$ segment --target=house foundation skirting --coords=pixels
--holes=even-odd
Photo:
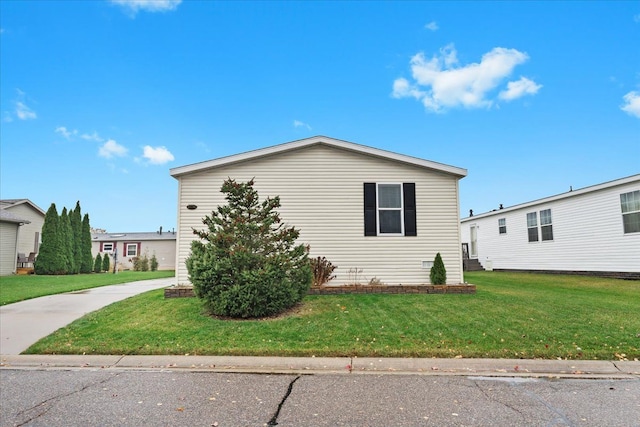
[[[539,270],[517,269],[500,269],[494,268],[493,271],[504,272],[530,273],[537,274],[547,274],[570,275],[591,276],[595,277],[612,278],[630,280],[640,280],[640,272],[623,272],[601,271],[584,271],[562,270]]]
[[[428,285],[396,285],[392,286],[378,285],[356,285],[317,287],[312,287],[309,292],[309,295],[329,295],[352,294],[476,294],[476,286],[472,284],[448,285]],[[164,294],[165,298],[178,298],[195,297],[193,287],[189,286],[173,286],[164,289]]]

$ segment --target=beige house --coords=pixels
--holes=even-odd
[[[178,232],[176,262],[177,284],[189,284],[185,261],[190,253],[190,246],[195,237],[191,229],[204,229],[201,219],[226,202],[220,190],[223,181],[229,177],[239,181],[255,180],[255,187],[261,198],[280,195],[281,207],[279,211],[284,222],[301,230],[299,241],[310,245],[310,257],[324,256],[336,266],[336,277],[329,285],[364,284],[374,280],[390,285],[429,284],[430,266],[439,251],[447,268],[447,284],[463,283],[462,260],[459,219],[459,199],[458,182],[467,174],[464,169],[322,136],[318,136],[240,154],[171,169],[170,174],[179,181],[178,206]]]
[[[116,259],[119,271],[133,269],[133,262],[135,258],[146,255],[150,259],[154,254],[158,262],[158,270],[175,270],[176,248],[176,234],[174,231],[168,232],[160,230],[156,232],[112,233],[92,233],[92,255],[94,259],[99,252],[103,256],[108,254],[111,258],[111,267]]]
[[[16,273],[18,258],[18,254],[22,255],[20,261],[27,261],[31,254],[31,262],[39,251],[42,227],[44,223],[45,212],[28,199],[2,199],[0,203],[0,275],[7,275]],[[32,262],[28,265],[33,268]]]

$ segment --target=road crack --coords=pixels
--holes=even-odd
[[[299,379],[302,377],[300,375],[291,381],[288,387],[287,391],[278,406],[277,410],[267,424],[267,426],[274,426],[278,425],[277,419],[282,408],[292,391],[294,383]]]
[[[45,415],[52,407],[52,405],[48,405],[48,403],[82,392],[94,386],[104,384],[120,375],[120,373],[116,373],[106,378],[97,382],[93,382],[83,385],[81,388],[51,397],[15,414],[16,419],[17,418],[32,411],[36,412],[40,408],[40,412],[30,415],[28,419],[16,425],[16,427],[21,427]]]

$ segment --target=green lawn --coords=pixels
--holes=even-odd
[[[199,299],[164,299],[162,290],[152,291],[112,305],[98,312],[90,314],[28,348],[27,353],[88,354],[173,354],[228,355],[325,356],[544,358],[595,359],[640,359],[640,282],[584,277],[483,272],[466,274],[466,280],[477,285],[477,295],[362,295],[308,296],[294,313],[277,319],[255,320],[220,320],[203,315]]]
[[[169,277],[176,275],[173,271],[139,272],[128,271],[115,274],[102,273],[96,274],[62,275],[58,276],[22,275],[0,276],[0,305],[8,304],[37,297],[109,285],[141,280]]]

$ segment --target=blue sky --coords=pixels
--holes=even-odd
[[[167,230],[176,226],[177,183],[169,174],[170,168],[317,135],[323,135],[469,169],[459,186],[462,215],[512,205],[640,173],[640,2],[245,2],[120,0],[116,1],[0,1],[0,198],[29,198],[45,210],[54,201],[60,210],[80,201],[93,226],[113,232]]]

